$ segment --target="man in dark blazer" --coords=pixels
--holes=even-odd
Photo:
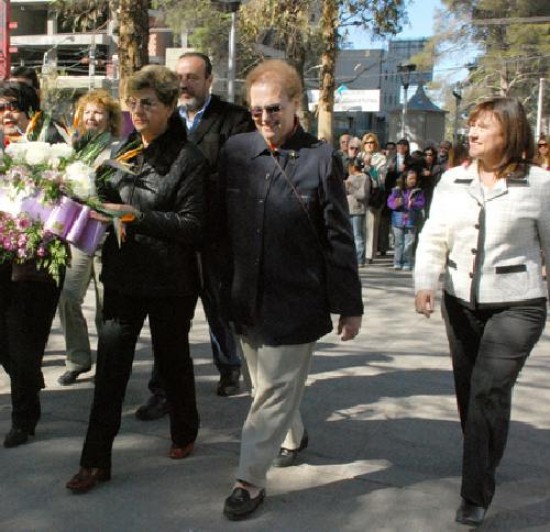
[[[204,286],[200,296],[209,325],[213,358],[220,374],[220,379],[217,388],[217,394],[221,396],[233,395],[239,392],[239,384],[241,361],[231,328],[221,314],[219,289],[221,267],[226,259],[216,240],[216,229],[219,225],[215,215],[218,210],[214,199],[218,197],[218,154],[228,138],[238,133],[253,131],[255,127],[249,111],[243,107],[224,101],[220,97],[210,93],[213,78],[211,61],[208,56],[197,52],[186,52],[178,60],[175,70],[180,80],[180,95],[178,105],[179,114],[186,125],[189,139],[197,145],[209,161],[210,169],[207,191],[207,220],[205,244],[201,253],[201,262]],[[156,419],[168,412],[168,404],[154,368],[149,385],[152,395],[146,403],[137,410],[136,415],[139,419],[146,420]]]

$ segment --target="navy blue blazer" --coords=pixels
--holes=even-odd
[[[299,344],[313,342],[332,330],[331,313],[349,317],[362,315],[363,307],[353,238],[343,180],[343,170],[341,160],[331,146],[318,140],[299,127],[289,141],[279,149],[275,159],[259,132],[236,135],[229,139],[222,150],[220,162],[220,175],[222,179],[231,261],[231,271],[227,281],[230,294],[230,317],[239,333],[256,334],[268,345]],[[288,184],[282,168],[294,185],[300,200]]]

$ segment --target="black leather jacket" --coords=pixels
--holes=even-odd
[[[127,294],[146,296],[179,296],[196,295],[199,290],[199,278],[195,251],[202,240],[204,213],[204,188],[208,172],[206,159],[194,144],[187,141],[185,127],[175,113],[170,119],[168,130],[157,138],[139,155],[132,161],[135,174],[119,171],[98,185],[101,198],[105,201],[130,204],[143,213],[142,220],[127,224],[126,237],[120,248],[113,230],[103,246],[102,258],[103,264],[101,278],[105,287]],[[140,142],[140,136],[135,132],[121,147],[119,154]]]

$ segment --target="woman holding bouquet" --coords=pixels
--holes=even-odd
[[[131,167],[131,173],[122,167],[104,180],[99,194],[106,200],[105,209],[132,221],[125,223],[122,230],[109,235],[102,250],[104,294],[103,323],[99,337],[94,399],[78,473],[67,483],[66,487],[76,493],[87,492],[99,482],[110,479],[112,446],[120,427],[122,403],[131,371],[136,343],[145,319],[149,318],[155,360],[171,406],[170,421],[172,445],[168,455],[174,459],[184,458],[191,453],[198,432],[199,420],[196,405],[193,366],[189,351],[188,333],[199,291],[199,276],[194,252],[202,237],[204,186],[207,175],[207,163],[198,149],[186,139],[185,127],[175,111],[179,88],[178,77],[167,68],[160,66],[147,66],[128,79],[126,104],[130,112],[135,131],[119,150],[118,160]],[[120,245],[116,236],[123,238]]]
[[[71,264],[67,271],[58,306],[60,320],[66,343],[66,371],[58,379],[59,384],[66,386],[75,383],[79,375],[91,370],[92,356],[86,320],[82,311],[82,306],[90,281],[94,281],[96,300],[96,328],[98,332],[101,326],[102,295],[103,288],[99,281],[101,263],[99,252],[92,257],[71,244]],[[96,159],[92,162],[96,167],[109,157],[120,133],[121,121],[121,113],[120,106],[106,90],[98,89],[89,92],[81,97],[77,103],[75,117],[77,139],[73,142],[78,153],[90,153]]]
[[[39,392],[45,386],[41,367],[45,349],[58,301],[64,268],[60,267],[57,281],[44,268],[38,268],[32,259],[22,264],[23,258],[31,251],[19,247],[17,257],[13,257],[10,251],[0,246],[0,362],[10,377],[12,410],[12,426],[3,443],[6,448],[15,447],[28,441],[29,435],[33,435],[41,413]],[[0,123],[5,140],[17,141],[33,127],[32,116],[39,111],[39,103],[35,91],[26,85],[18,83],[1,83],[0,88]],[[0,225],[4,233],[7,227],[8,218],[0,212]],[[18,245],[23,246],[23,241],[18,240]]]

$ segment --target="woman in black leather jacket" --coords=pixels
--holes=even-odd
[[[184,458],[191,453],[198,432],[199,420],[196,406],[193,367],[189,352],[188,333],[199,290],[199,283],[195,250],[201,239],[203,220],[204,185],[207,172],[206,160],[195,146],[187,141],[185,128],[174,111],[178,94],[178,78],[168,68],[148,65],[128,80],[126,102],[136,131],[121,148],[118,159],[130,165],[131,172],[120,170],[102,181],[99,188],[107,210],[121,211],[132,220],[124,225],[124,238],[120,245],[114,232],[108,237],[102,250],[104,294],[103,325],[99,338],[95,393],[79,471],[67,484],[68,489],[80,493],[88,491],[100,481],[110,480],[112,443],[120,427],[122,404],[131,370],[137,340],[145,319],[149,318],[154,356],[171,406],[170,421],[172,444],[169,456],[175,459]]]

